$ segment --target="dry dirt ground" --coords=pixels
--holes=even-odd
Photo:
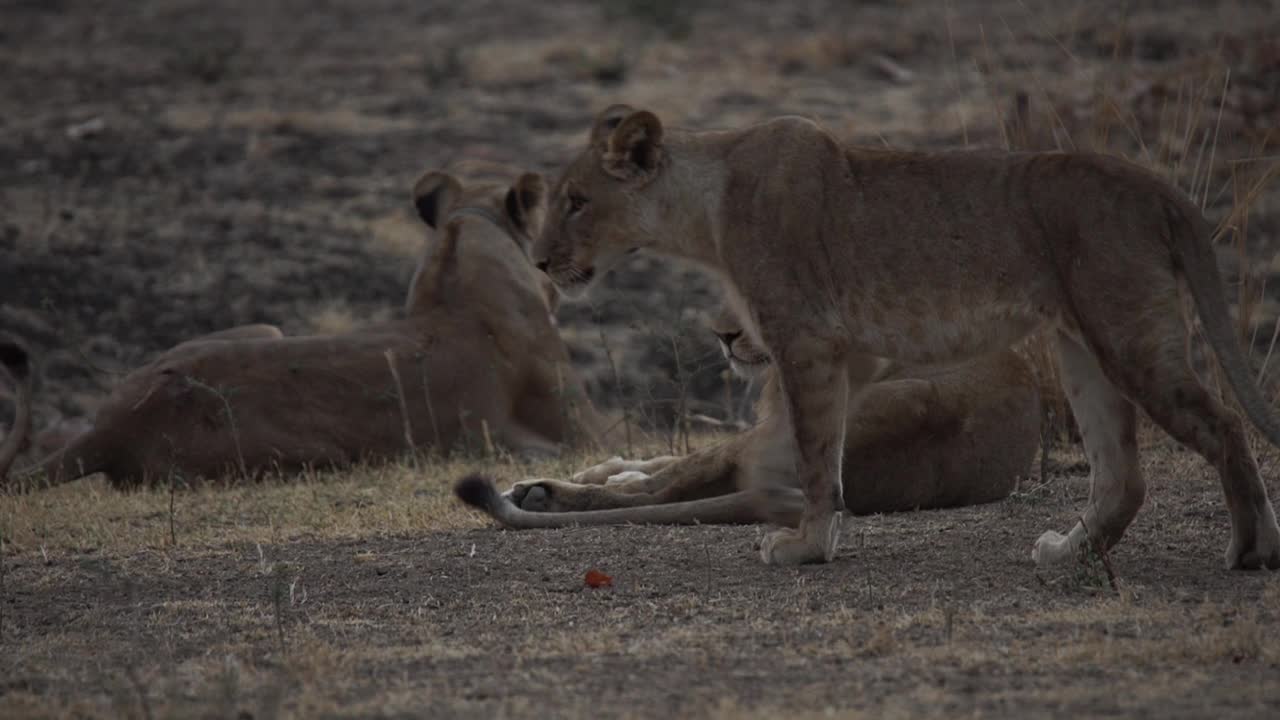
[[[117,372],[186,337],[244,322],[275,322],[291,333],[333,330],[396,313],[420,240],[406,197],[421,171],[474,157],[552,172],[578,144],[594,111],[617,100],[656,109],[668,123],[696,127],[732,126],[786,112],[813,116],[854,142],[928,148],[976,145],[1110,149],[1158,169],[1232,226],[1220,253],[1246,336],[1263,364],[1279,307],[1265,281],[1279,268],[1280,193],[1275,182],[1250,192],[1274,165],[1280,133],[1280,11],[1273,2],[696,2],[325,2],[277,0],[90,2],[11,0],[0,11],[0,330],[23,337],[40,355],[37,426],[86,413]],[[1062,573],[1037,573],[1027,555],[1036,535],[1072,524],[1087,494],[1087,471],[1071,447],[1054,451],[1048,477],[1033,477],[1015,498],[984,508],[860,519],[849,524],[837,563],[799,570],[761,567],[752,548],[761,528],[623,528],[511,534],[495,530],[451,501],[448,484],[465,470],[562,475],[587,457],[529,469],[485,459],[426,461],[256,486],[120,495],[91,480],[33,496],[0,498],[0,716],[724,716],[1274,716],[1280,713],[1280,580],[1220,569],[1229,524],[1216,480],[1203,463],[1153,435],[1144,458],[1153,497],[1110,563],[1117,586],[1098,557]],[[722,416],[730,402],[696,316],[712,302],[712,286],[694,271],[641,256],[608,279],[591,304],[564,306],[561,326],[601,405],[635,404],[652,427],[668,428],[677,407]],[[582,578],[593,567],[613,577],[612,588],[587,589]],[[1278,457],[1266,452],[1263,470],[1275,497]],[[607,364],[606,345],[621,362],[617,379]]]
[[[1099,557],[1053,574],[1036,570],[1028,558],[1031,542],[1043,529],[1069,526],[1084,501],[1088,487],[1075,453],[1055,453],[1055,471],[1003,502],[978,508],[858,518],[847,524],[842,549],[832,565],[791,569],[763,567],[754,551],[761,527],[615,528],[514,532],[495,530],[449,499],[449,481],[465,468],[480,467],[502,474],[562,474],[566,466],[520,468],[481,459],[368,470],[288,484],[122,495],[90,482],[0,503],[9,538],[4,561],[0,715],[178,717],[456,716],[461,717],[805,717],[1037,716],[1274,717],[1280,710],[1280,577],[1221,569],[1229,522],[1213,474],[1197,459],[1152,434],[1144,445],[1152,498],[1123,543],[1107,557],[1116,585]],[[584,575],[593,568],[611,577],[612,587],[589,588]]]

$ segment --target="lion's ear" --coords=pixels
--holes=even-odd
[[[459,182],[452,176],[443,172],[433,171],[425,173],[415,184],[413,190],[413,202],[421,219],[430,227],[437,229],[455,198],[459,196],[461,189]]]
[[[661,123],[653,113],[646,111],[636,111],[624,118],[610,134],[603,157],[605,170],[616,177],[626,180],[647,176],[657,168],[661,153],[661,142],[663,131]]]
[[[624,119],[635,112],[634,108],[625,104],[614,104],[605,109],[597,115],[590,133],[590,144],[594,146],[603,142],[619,125]]]
[[[505,200],[505,210],[513,225],[527,233],[532,233],[541,221],[541,216],[546,195],[546,184],[543,177],[536,173],[526,173],[520,177],[508,191]]]

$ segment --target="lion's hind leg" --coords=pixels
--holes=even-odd
[[[653,474],[623,469],[630,461],[607,461],[595,467],[607,466],[608,470],[620,470],[611,477],[637,472],[634,476],[603,484],[586,484],[560,480],[533,479],[516,482],[506,495],[517,507],[534,512],[573,512],[676,503],[724,495],[736,490],[737,459],[748,448],[755,445],[755,436],[760,432],[758,428],[682,457],[665,456],[648,461],[639,461],[629,466],[652,469]]]
[[[1110,381],[1092,353],[1072,338],[1058,334],[1058,357],[1065,390],[1081,432],[1091,469],[1089,498],[1087,508],[1067,536],[1048,530],[1036,542],[1032,553],[1033,561],[1042,566],[1074,560],[1089,545],[1105,549],[1118,541],[1140,508],[1145,497],[1145,485],[1138,463],[1136,439],[1136,409]]]
[[[1146,335],[1145,356],[1121,369],[1131,397],[1139,398],[1146,413],[1176,440],[1200,454],[1217,470],[1231,518],[1232,535],[1224,557],[1227,567],[1233,569],[1280,569],[1280,529],[1246,436],[1242,419],[1205,388],[1190,368],[1185,356],[1185,324],[1172,318],[1166,325],[1151,328]]]
[[[504,495],[516,506],[523,510],[535,512],[574,512],[629,507],[653,504],[652,498],[640,493],[626,493],[611,486],[578,484],[567,480],[534,478],[515,482]]]

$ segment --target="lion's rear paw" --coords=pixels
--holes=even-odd
[[[524,510],[532,512],[548,512],[554,510],[552,506],[552,491],[545,480],[526,480],[514,483],[505,494],[514,504]]]
[[[1047,567],[1064,563],[1075,559],[1075,551],[1069,537],[1051,530],[1043,533],[1034,545],[1031,555],[1034,563],[1040,567]]]
[[[1228,568],[1234,570],[1258,570],[1264,568],[1274,570],[1280,569],[1280,531],[1271,517],[1269,522],[1263,522],[1251,542],[1238,540],[1234,538],[1228,547],[1225,559]]]

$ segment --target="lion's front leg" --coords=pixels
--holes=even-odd
[[[764,537],[760,554],[766,563],[789,565],[831,561],[836,551],[844,505],[842,493],[841,466],[845,433],[846,411],[850,393],[850,370],[846,356],[836,351],[837,344],[822,337],[809,337],[786,343],[775,356],[796,450],[796,471],[806,504],[798,528],[777,530]],[[860,376],[859,389],[865,380]]]

